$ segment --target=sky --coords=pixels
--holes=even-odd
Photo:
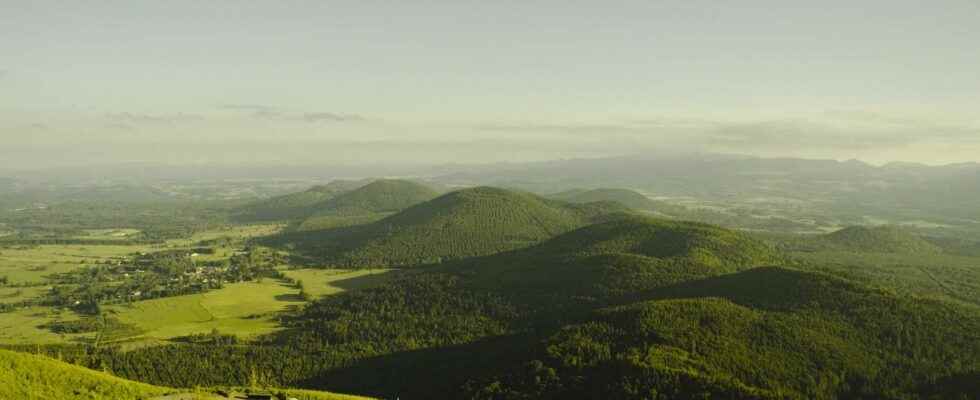
[[[0,169],[134,162],[247,164],[501,162],[687,151],[862,160],[869,162],[909,161],[933,164],[980,161],[980,3],[975,0],[915,1],[897,0],[805,1],[466,1],[111,1],[81,2],[0,0]]]

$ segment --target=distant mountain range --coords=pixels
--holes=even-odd
[[[776,198],[806,202],[820,209],[828,209],[844,217],[871,214],[912,218],[927,216],[951,219],[967,219],[980,222],[980,207],[976,206],[980,193],[980,164],[970,163],[936,166],[908,163],[893,163],[878,167],[854,160],[846,161],[747,157],[704,154],[649,157],[629,157],[565,160],[534,163],[482,166],[443,175],[434,179],[448,184],[465,185],[489,185],[518,188],[543,193],[551,193],[578,188],[623,187],[637,189],[652,195],[678,197],[686,196],[715,201],[760,202]]]

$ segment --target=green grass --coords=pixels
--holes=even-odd
[[[58,400],[63,399],[145,399],[170,393],[174,389],[162,388],[126,380],[103,373],[64,363],[45,357],[0,350],[0,398],[25,400],[30,399]]]
[[[284,225],[280,224],[254,224],[250,225],[241,225],[218,228],[196,233],[188,238],[168,240],[165,247],[188,247],[193,246],[202,241],[224,238],[231,238],[238,241],[251,238],[270,235],[280,231]]]
[[[312,216],[304,220],[296,226],[295,231],[313,231],[339,228],[371,223],[391,215],[391,213],[371,213],[373,214],[349,216],[329,215],[320,215]]]
[[[41,245],[37,246],[15,246],[0,249],[0,276],[8,276],[12,283],[19,283],[32,282],[37,283],[45,281],[44,277],[51,274],[68,272],[83,266],[100,264],[107,261],[113,257],[123,257],[138,251],[149,251],[149,246],[105,245]]]
[[[15,303],[39,297],[41,295],[47,291],[47,287],[41,286],[34,286],[30,287],[0,287],[0,304],[7,303]]]
[[[83,234],[72,237],[76,239],[101,240],[109,240],[124,241],[129,240],[142,232],[137,229],[120,228],[118,229],[92,229],[84,230]]]
[[[225,399],[214,394],[218,389],[199,388],[194,390],[176,389],[149,385],[116,377],[104,372],[95,371],[43,356],[0,350],[0,399],[39,400],[97,399],[130,400],[200,400]],[[302,400],[363,400],[369,398],[307,390],[264,388],[256,389],[236,388],[230,392],[241,393],[252,390],[261,393],[283,394]]]
[[[31,307],[7,313],[0,314],[0,343],[9,344],[30,344],[37,343],[42,344],[61,343],[80,338],[92,338],[92,334],[72,335],[59,335],[39,326],[56,321],[68,321],[80,319],[74,312],[59,310],[48,307]]]
[[[250,282],[230,284],[222,289],[210,291],[205,293],[141,301],[126,305],[118,305],[105,307],[123,323],[132,325],[145,332],[137,339],[167,339],[199,333],[206,333],[216,328],[223,333],[249,337],[274,331],[279,328],[274,318],[275,313],[285,310],[289,307],[303,304],[298,295],[298,289],[279,281],[266,278],[262,283]]]
[[[302,281],[305,289],[311,296],[317,297],[336,294],[349,290],[366,288],[376,286],[391,280],[390,270],[382,269],[348,270],[335,269],[300,269],[283,271],[285,275],[298,281]]]

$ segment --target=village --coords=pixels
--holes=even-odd
[[[234,249],[229,258],[216,258],[214,247],[199,247],[151,252],[140,252],[125,256],[108,257],[102,264],[86,266],[67,272],[48,275],[44,295],[18,304],[7,305],[8,311],[20,307],[39,305],[70,309],[81,314],[98,315],[101,305],[126,303],[143,300],[200,293],[221,288],[230,283],[260,280],[265,278],[286,279],[275,267],[286,263],[285,255],[265,248],[249,246]]]

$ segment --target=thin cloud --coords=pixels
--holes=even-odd
[[[113,121],[139,125],[141,124],[158,125],[172,125],[181,123],[196,122],[203,121],[205,118],[199,115],[182,113],[172,114],[142,114],[126,112],[109,114],[108,113],[107,118]]]
[[[929,121],[867,114],[849,116],[848,120],[830,119],[817,121],[805,120],[778,120],[724,125],[710,131],[706,137],[708,145],[740,149],[790,149],[809,148],[836,151],[869,151],[911,147],[923,144],[974,145],[980,143],[980,129],[959,125],[934,123]]]
[[[359,122],[367,120],[363,116],[351,114],[341,114],[326,112],[318,112],[314,113],[306,113],[302,116],[302,120],[313,123],[326,122]]]
[[[221,109],[237,111],[254,112],[283,112],[280,108],[273,106],[257,104],[225,104],[218,107]]]
[[[270,105],[252,104],[226,104],[219,107],[222,109],[246,113],[250,116],[255,118],[287,121],[291,121],[311,123],[334,123],[357,122],[369,121],[369,119],[361,115],[330,112],[297,112]]]
[[[136,127],[130,124],[119,122],[111,122],[104,125],[104,128],[111,130],[125,132],[133,132],[138,131]]]

